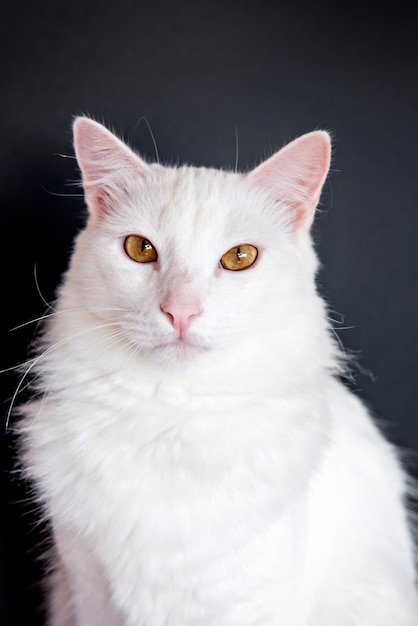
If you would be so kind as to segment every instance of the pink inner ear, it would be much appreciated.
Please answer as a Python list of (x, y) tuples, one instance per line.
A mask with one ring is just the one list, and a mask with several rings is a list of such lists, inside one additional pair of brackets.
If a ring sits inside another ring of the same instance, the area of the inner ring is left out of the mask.
[(321, 190), (329, 170), (331, 147), (329, 134), (323, 131), (317, 131), (302, 136), (289, 144), (255, 169), (249, 175), (249, 179), (259, 186), (264, 188), (278, 204), (285, 205), (291, 213), (290, 220), (295, 230), (303, 226), (309, 228), (313, 220), (315, 209), (320, 197)]
[(120, 140), (102, 125), (87, 118), (81, 117), (76, 119), (73, 127), (75, 151), (78, 163), (82, 173), (82, 179), (87, 203), (91, 212), (96, 213), (101, 213), (109, 207), (112, 198), (118, 191), (122, 193), (131, 177), (144, 178), (149, 169), (148, 165), (134, 153)]

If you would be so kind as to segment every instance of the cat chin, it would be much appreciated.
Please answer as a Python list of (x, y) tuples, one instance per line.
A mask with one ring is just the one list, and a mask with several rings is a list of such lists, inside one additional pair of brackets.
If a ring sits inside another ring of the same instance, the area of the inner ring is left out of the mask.
[(201, 360), (210, 353), (210, 349), (206, 346), (191, 343), (190, 341), (180, 340), (159, 344), (152, 350), (153, 356), (161, 363), (167, 366), (177, 368), (183, 368), (188, 366), (195, 365), (197, 361)]

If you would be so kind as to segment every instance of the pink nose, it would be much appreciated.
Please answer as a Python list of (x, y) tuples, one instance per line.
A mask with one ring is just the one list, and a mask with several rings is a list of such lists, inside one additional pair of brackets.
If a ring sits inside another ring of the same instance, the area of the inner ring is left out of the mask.
[(170, 322), (175, 329), (181, 332), (188, 329), (193, 319), (201, 314), (201, 307), (196, 303), (179, 303), (169, 302), (160, 306), (161, 310), (166, 314), (170, 321)]

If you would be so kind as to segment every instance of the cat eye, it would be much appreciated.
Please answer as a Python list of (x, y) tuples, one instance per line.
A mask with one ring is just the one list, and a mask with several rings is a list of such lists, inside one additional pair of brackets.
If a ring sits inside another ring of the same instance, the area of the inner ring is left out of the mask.
[(140, 263), (147, 263), (156, 261), (158, 257), (157, 251), (149, 240), (143, 237), (136, 235), (129, 235), (124, 242), (124, 249), (127, 255), (134, 261)]
[(242, 245), (234, 247), (229, 250), (221, 257), (220, 262), (221, 266), (225, 269), (233, 271), (237, 271), (246, 269), (252, 266), (256, 260), (259, 252), (255, 246), (248, 244), (242, 244)]

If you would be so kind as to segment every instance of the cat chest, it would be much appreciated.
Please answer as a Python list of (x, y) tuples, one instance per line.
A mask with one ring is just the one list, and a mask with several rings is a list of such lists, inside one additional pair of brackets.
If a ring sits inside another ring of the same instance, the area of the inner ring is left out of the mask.
[[(288, 520), (274, 527), (257, 533), (241, 535), (239, 543), (232, 541), (226, 526), (216, 539), (216, 545), (207, 538), (207, 526), (197, 527), (189, 535), (187, 544), (182, 544), (173, 549), (173, 545), (158, 548), (155, 543), (142, 548), (137, 553), (131, 545), (130, 553), (118, 550), (117, 560), (110, 561), (108, 553), (106, 569), (113, 572), (117, 562), (118, 574), (114, 580), (114, 597), (126, 597), (127, 590), (132, 590), (127, 612), (132, 615), (131, 623), (144, 623), (152, 625), (173, 624), (223, 624), (227, 626), (238, 624), (242, 626), (258, 623), (299, 623), (294, 616), (303, 614), (300, 590), (300, 583), (303, 566), (295, 550), (295, 529)], [(239, 533), (237, 522), (234, 529)]]
[[(230, 598), (235, 596), (234, 607), (244, 615), (248, 614), (247, 597), (260, 595), (256, 605), (278, 611), (289, 605), (303, 565), (304, 532), (299, 523), (303, 516), (294, 514), (288, 498), (306, 478), (306, 452), (311, 449), (312, 440), (293, 431), (289, 438), (286, 419), (277, 419), (281, 407), (229, 402), (219, 406), (168, 401), (156, 401), (155, 397), (118, 401), (96, 395), (87, 402), (78, 397), (67, 403), (42, 402), (28, 421), (29, 462), (47, 500), (53, 522), (84, 538), (86, 545), (113, 581), (115, 595), (130, 593), (130, 606), (136, 605), (142, 623), (154, 624), (141, 612), (148, 605), (151, 619), (168, 588), (175, 598), (194, 595), (196, 609), (211, 606), (216, 599), (230, 606)], [(241, 617), (237, 623), (246, 624)], [(291, 448), (297, 445), (298, 454)]]
[(97, 525), (121, 529), (121, 536), (138, 533), (138, 541), (153, 542), (165, 552), (170, 545), (186, 544), (198, 527), (206, 546), (216, 545), (220, 534), (233, 543), (240, 543), (241, 535), (250, 534), (274, 521), (285, 507), (291, 494), (306, 482), (317, 442), (306, 427), (299, 431), (295, 426), (298, 416), (286, 414), (280, 406), (238, 402), (230, 398), (217, 403), (213, 399), (183, 403), (172, 391), (163, 399), (154, 397), (119, 397), (97, 394), (89, 398), (73, 397), (64, 402), (45, 401), (33, 408), (33, 415), (26, 419), (28, 462), (46, 497), (59, 515), (63, 513), (77, 524), (84, 520), (85, 532)]

